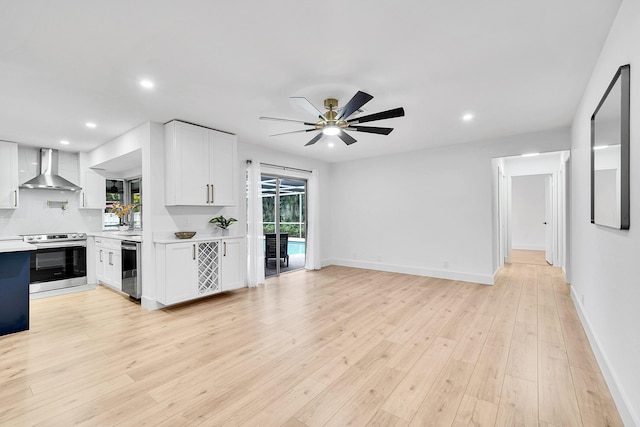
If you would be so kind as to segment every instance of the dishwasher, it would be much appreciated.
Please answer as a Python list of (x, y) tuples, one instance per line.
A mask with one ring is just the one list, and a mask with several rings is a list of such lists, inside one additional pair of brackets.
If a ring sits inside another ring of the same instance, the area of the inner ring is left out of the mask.
[(121, 242), (122, 266), (122, 291), (127, 294), (133, 299), (140, 300), (141, 296), (141, 276), (140, 272), (141, 262), (140, 263), (141, 255), (141, 242), (129, 241), (126, 240)]

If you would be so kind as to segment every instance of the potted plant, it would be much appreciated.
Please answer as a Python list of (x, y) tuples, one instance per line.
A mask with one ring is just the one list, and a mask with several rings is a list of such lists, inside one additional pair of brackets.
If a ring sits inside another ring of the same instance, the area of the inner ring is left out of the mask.
[(222, 231), (223, 236), (224, 235), (228, 235), (228, 228), (232, 223), (237, 221), (237, 219), (230, 217), (231, 218), (226, 218), (222, 215), (219, 216), (211, 219), (210, 219), (209, 223), (213, 223), (217, 225)]
[(119, 202), (114, 202), (112, 206), (109, 210), (110, 213), (114, 213), (119, 219), (119, 225), (120, 229), (130, 229), (133, 225), (132, 217), (133, 211), (136, 205), (132, 204), (127, 205)]

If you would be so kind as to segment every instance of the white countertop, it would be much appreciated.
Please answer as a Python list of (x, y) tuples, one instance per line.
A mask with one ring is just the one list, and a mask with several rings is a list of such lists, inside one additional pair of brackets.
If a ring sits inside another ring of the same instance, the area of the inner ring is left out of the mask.
[(132, 231), (112, 231), (90, 232), (86, 232), (87, 236), (92, 237), (98, 237), (115, 239), (139, 242), (142, 242), (142, 232), (138, 230)]
[(0, 243), (0, 253), (18, 252), (36, 250), (36, 248), (33, 244), (26, 243), (21, 240), (2, 240)]
[(234, 235), (224, 236), (217, 234), (198, 233), (193, 237), (189, 239), (180, 239), (176, 237), (173, 233), (159, 233), (158, 235), (154, 235), (153, 239), (154, 243), (178, 243), (197, 242), (217, 240), (232, 238), (240, 238), (245, 237), (240, 235)]

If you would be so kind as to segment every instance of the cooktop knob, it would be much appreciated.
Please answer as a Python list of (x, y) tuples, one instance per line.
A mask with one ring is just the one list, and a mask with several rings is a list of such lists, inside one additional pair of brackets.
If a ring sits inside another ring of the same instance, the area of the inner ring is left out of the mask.
[(31, 241), (35, 238), (32, 236), (27, 236), (27, 240), (30, 241)]
[(79, 233), (76, 235), (80, 238), (84, 238), (85, 237), (85, 233)]
[(42, 238), (42, 236), (36, 236), (35, 239), (37, 240), (41, 240)]
[(78, 236), (78, 235), (74, 233), (74, 234), (71, 235), (72, 238), (77, 238)]

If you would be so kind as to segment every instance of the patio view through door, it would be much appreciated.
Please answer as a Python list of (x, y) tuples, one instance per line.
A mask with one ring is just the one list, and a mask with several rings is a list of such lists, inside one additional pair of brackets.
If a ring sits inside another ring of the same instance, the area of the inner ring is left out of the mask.
[(263, 174), (261, 178), (263, 218), (265, 265), (265, 277), (270, 277), (278, 275), (283, 272), (301, 269), (305, 266), (307, 218), (306, 209), (306, 180)]

